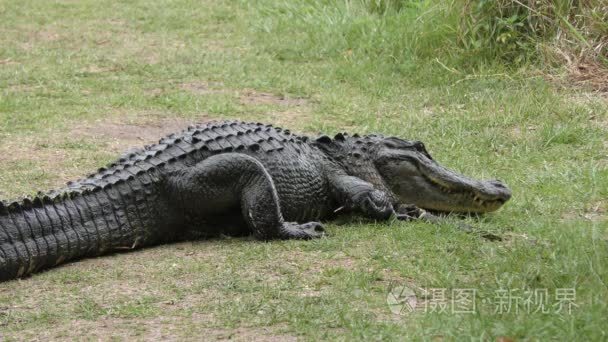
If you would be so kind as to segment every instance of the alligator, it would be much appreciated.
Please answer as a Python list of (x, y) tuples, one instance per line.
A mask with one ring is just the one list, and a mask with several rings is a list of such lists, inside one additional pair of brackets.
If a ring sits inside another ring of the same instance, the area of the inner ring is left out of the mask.
[(311, 139), (271, 125), (235, 121), (222, 121), (192, 125), (181, 132), (168, 135), (155, 144), (127, 152), (114, 162), (81, 180), (70, 182), (63, 188), (8, 203), (0, 201), (0, 281), (19, 278), (72, 260), (188, 239), (216, 237), (222, 235), (237, 236), (252, 235), (261, 240), (280, 239), (307, 239), (323, 237), (324, 230), (320, 220), (331, 218), (341, 212), (355, 213), (375, 221), (420, 219), (430, 211), (444, 212), (479, 213), (495, 211), (511, 198), (511, 192), (503, 182), (496, 180), (483, 181), (471, 179), (441, 166), (430, 155), (422, 142), (378, 135), (337, 134), (332, 138), (326, 135)]

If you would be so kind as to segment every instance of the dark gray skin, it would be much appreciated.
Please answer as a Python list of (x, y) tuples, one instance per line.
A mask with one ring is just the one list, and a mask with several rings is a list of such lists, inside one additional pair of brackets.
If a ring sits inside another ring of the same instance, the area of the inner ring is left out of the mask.
[(372, 135), (362, 137), (339, 134), (332, 138), (325, 136), (312, 140), (269, 125), (239, 122), (217, 122), (192, 126), (180, 133), (167, 136), (154, 145), (125, 154), (116, 162), (77, 182), (70, 182), (66, 188), (8, 204), (0, 203), (0, 280), (14, 279), (72, 260), (192, 238), (251, 234), (260, 239), (309, 239), (323, 236), (323, 227), (317, 221), (332, 217), (337, 211), (354, 212), (375, 220), (424, 218), (424, 210), (482, 213), (497, 210), (512, 194), (502, 182), (473, 180), (441, 167), (432, 159), (421, 143)]

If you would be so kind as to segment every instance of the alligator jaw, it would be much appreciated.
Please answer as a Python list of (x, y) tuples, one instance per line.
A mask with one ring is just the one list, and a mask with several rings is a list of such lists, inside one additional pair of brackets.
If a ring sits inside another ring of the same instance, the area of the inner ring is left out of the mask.
[(505, 184), (498, 180), (482, 181), (469, 178), (445, 168), (434, 161), (423, 157), (419, 159), (418, 170), (420, 173), (421, 177), (417, 177), (422, 183), (418, 187), (415, 203), (422, 208), (433, 210), (450, 212), (481, 213), (495, 211), (511, 198), (511, 191)]
[[(476, 213), (491, 212), (497, 210), (506, 202), (511, 198), (511, 191), (501, 182), (497, 180), (487, 181), (481, 181), (473, 180), (446, 169), (442, 168), (442, 178), (435, 177), (432, 173), (422, 172), (423, 177), (427, 184), (429, 189), (433, 188), (438, 194), (430, 197), (425, 201), (419, 205), (426, 209), (449, 212), (465, 212)], [(442, 197), (442, 200), (432, 200), (437, 197)]]
[(410, 142), (394, 138), (387, 138), (377, 155), (375, 163), (385, 182), (399, 198), (401, 203), (414, 204), (421, 208), (435, 211), (469, 213), (481, 213), (495, 211), (511, 198), (511, 192), (503, 182), (496, 180), (484, 181), (472, 179), (444, 167), (439, 164), (433, 159), (420, 142)]

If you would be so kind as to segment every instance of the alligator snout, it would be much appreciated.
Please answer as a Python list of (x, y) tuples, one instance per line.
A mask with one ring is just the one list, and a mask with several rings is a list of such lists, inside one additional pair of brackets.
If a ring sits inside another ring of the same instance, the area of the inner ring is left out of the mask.
[(506, 188), (506, 186), (503, 181), (499, 180), (490, 180), (489, 182), (494, 185), (501, 188)]
[(499, 198), (504, 200), (505, 202), (511, 198), (512, 194), (511, 190), (509, 189), (503, 181), (499, 180), (491, 180), (487, 182), (496, 188), (497, 188), (498, 192)]
[(500, 180), (491, 180), (488, 182), (495, 186), (499, 188), (506, 189), (508, 190), (508, 188), (504, 182)]

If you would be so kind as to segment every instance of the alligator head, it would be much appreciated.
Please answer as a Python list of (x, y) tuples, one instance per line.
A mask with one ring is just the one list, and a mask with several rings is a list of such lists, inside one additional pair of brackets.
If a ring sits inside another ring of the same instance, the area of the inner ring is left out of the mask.
[(489, 212), (499, 209), (511, 196), (511, 192), (502, 181), (494, 180), (482, 181), (469, 178), (442, 166), (435, 161), (426, 150), (423, 143), (419, 141), (408, 141), (393, 137), (377, 139), (373, 159), (376, 168), (385, 182), (400, 199), (402, 203), (414, 204), (421, 208), (432, 210), (447, 212), (478, 213)]

